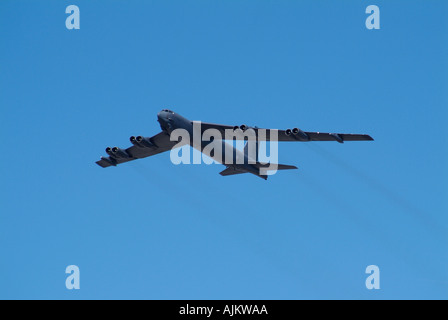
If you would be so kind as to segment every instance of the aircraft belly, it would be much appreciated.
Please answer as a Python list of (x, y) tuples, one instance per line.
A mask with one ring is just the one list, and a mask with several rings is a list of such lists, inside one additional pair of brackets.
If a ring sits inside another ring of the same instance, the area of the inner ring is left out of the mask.
[[(216, 151), (212, 154), (211, 158), (217, 162), (224, 165), (231, 165), (240, 163), (244, 163), (244, 153), (224, 141), (221, 141), (221, 155)], [(212, 142), (204, 141), (206, 142), (202, 142), (200, 146), (196, 146), (195, 144), (192, 144), (192, 147), (201, 152), (203, 152), (204, 148)]]

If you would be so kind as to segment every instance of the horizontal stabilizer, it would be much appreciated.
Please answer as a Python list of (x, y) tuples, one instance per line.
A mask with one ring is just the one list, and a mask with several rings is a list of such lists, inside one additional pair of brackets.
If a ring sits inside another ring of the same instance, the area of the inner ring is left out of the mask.
[(278, 166), (277, 170), (284, 170), (295, 169), (299, 169), (295, 166), (291, 165), (278, 164), (277, 166)]
[(247, 173), (247, 171), (244, 171), (236, 169), (233, 167), (229, 167), (227, 168), (221, 172), (220, 171), (220, 175), (224, 176), (228, 176), (231, 175)]
[[(274, 170), (275, 168), (275, 164), (264, 164), (258, 163), (254, 165), (260, 169)], [(295, 166), (291, 165), (280, 164), (277, 164), (276, 170), (284, 170), (295, 169), (299, 169)]]

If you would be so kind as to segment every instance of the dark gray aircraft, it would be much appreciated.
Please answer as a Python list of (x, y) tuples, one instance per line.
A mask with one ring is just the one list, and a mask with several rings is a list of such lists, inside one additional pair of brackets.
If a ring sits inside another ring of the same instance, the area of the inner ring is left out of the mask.
[[(106, 152), (110, 157), (102, 157), (96, 163), (103, 168), (154, 155), (170, 150), (174, 147), (178, 147), (189, 144), (203, 153), (205, 147), (218, 138), (215, 134), (212, 139), (203, 142), (201, 137), (198, 144), (194, 142), (193, 135), (198, 134), (202, 136), (207, 129), (215, 129), (214, 133), (220, 133), (222, 148), (222, 152), (219, 156), (214, 153), (206, 154), (228, 168), (219, 173), (224, 176), (246, 173), (251, 173), (266, 180), (268, 176), (266, 170), (276, 170), (297, 169), (297, 167), (290, 165), (263, 163), (258, 160), (258, 141), (292, 141), (297, 142), (320, 141), (335, 141), (341, 143), (348, 141), (369, 141), (374, 140), (367, 134), (352, 134), (309, 132), (303, 131), (297, 128), (284, 130), (262, 129), (245, 125), (237, 126), (231, 126), (191, 121), (170, 110), (164, 109), (157, 114), (162, 131), (153, 137), (133, 136), (129, 138), (133, 146), (126, 149), (106, 147)], [(250, 131), (256, 136), (256, 151), (250, 155), (248, 148), (249, 142), (245, 145), (243, 153), (224, 141), (228, 132), (235, 132), (232, 139), (244, 140), (249, 138), (244, 134)], [(170, 136), (175, 129), (182, 129), (190, 135), (188, 141), (180, 140), (171, 141)], [(201, 124), (197, 133), (198, 128), (197, 123)]]

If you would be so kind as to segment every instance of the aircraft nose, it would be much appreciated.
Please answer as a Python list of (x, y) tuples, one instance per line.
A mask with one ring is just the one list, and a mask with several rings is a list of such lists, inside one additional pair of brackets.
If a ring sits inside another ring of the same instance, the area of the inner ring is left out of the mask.
[(160, 111), (157, 115), (158, 121), (162, 123), (162, 121), (163, 123), (165, 119), (164, 115), (164, 111)]
[(167, 110), (163, 110), (159, 112), (157, 116), (158, 118), (158, 122), (159, 122), (162, 129), (162, 130), (171, 129), (172, 126), (170, 117), (169, 116), (168, 112), (165, 111)]

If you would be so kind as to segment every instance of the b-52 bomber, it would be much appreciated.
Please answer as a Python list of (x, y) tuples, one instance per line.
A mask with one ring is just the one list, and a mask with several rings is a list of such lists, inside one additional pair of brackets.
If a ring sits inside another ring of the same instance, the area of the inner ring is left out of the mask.
[[(102, 157), (96, 163), (103, 168), (120, 164), (130, 161), (155, 155), (185, 145), (190, 145), (219, 163), (225, 165), (226, 169), (219, 173), (224, 176), (246, 173), (250, 173), (266, 180), (270, 170), (278, 170), (297, 169), (297, 166), (272, 163), (264, 163), (258, 160), (258, 141), (281, 141), (298, 142), (321, 141), (334, 141), (340, 143), (347, 141), (370, 141), (374, 139), (366, 134), (350, 134), (336, 133), (306, 132), (296, 128), (284, 130), (268, 129), (263, 129), (256, 127), (250, 127), (246, 125), (233, 126), (191, 121), (168, 109), (164, 109), (157, 114), (162, 131), (151, 137), (131, 136), (130, 141), (134, 145), (126, 149), (106, 147), (107, 157)], [(242, 152), (224, 141), (229, 137), (229, 133), (231, 133), (230, 139), (243, 140), (248, 140)], [(186, 133), (189, 137), (179, 141), (179, 135), (175, 133), (180, 131)], [(221, 147), (216, 149), (206, 154), (205, 150), (209, 151), (212, 143), (217, 144)], [(255, 148), (251, 148), (251, 141), (255, 142)], [(203, 138), (209, 132), (207, 140)], [(199, 140), (194, 137), (199, 135)], [(252, 149), (256, 150), (250, 153)]]

